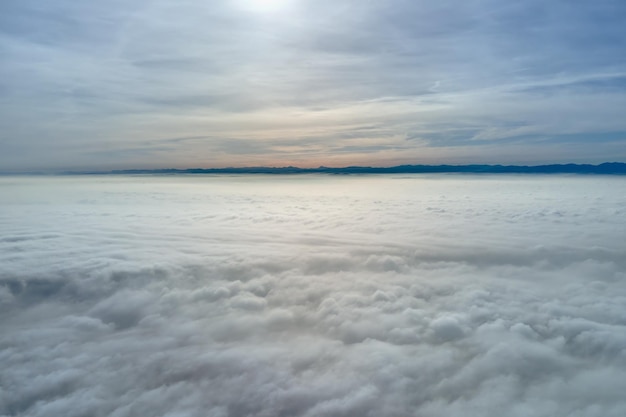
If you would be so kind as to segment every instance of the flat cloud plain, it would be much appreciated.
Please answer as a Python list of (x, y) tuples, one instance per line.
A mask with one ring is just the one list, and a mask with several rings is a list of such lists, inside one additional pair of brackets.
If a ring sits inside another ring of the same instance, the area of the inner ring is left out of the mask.
[(623, 417), (626, 413), (626, 178), (605, 176), (492, 176), (488, 175), (340, 176), (305, 175), (299, 176), (168, 176), (0, 177), (0, 415), (7, 416), (421, 416), (574, 416)]

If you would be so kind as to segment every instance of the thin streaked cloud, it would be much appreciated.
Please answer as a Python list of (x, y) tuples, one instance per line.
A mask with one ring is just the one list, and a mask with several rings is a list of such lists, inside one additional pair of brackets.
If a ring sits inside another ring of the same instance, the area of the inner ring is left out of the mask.
[[(59, 0), (47, 2), (7, 0), (0, 5), (0, 48), (5, 59), (0, 63), (0, 127), (0, 164), (4, 170), (169, 167), (244, 165), (248, 163), (314, 165), (320, 162), (376, 165), (400, 163), (526, 163), (623, 161), (626, 126), (621, 110), (625, 108), (626, 44), (623, 35), (626, 10), (622, 1), (574, 2), (564, 1), (503, 3), (490, 0), (429, 2), (421, 1), (325, 1), (291, 0), (260, 2), (238, 0), (170, 2), (166, 0), (90, 3)], [(320, 138), (310, 148), (314, 155), (302, 151), (287, 155), (275, 150), (272, 141), (293, 141), (296, 147), (305, 146), (309, 137)], [(201, 137), (207, 140), (182, 142), (166, 153), (151, 145), (166, 137)], [(213, 149), (229, 139), (248, 142), (246, 146), (231, 146), (248, 152), (216, 154)], [(119, 159), (113, 156), (138, 147), (145, 149)], [(586, 144), (576, 140), (574, 153), (568, 138), (585, 136)], [(335, 149), (354, 149), (350, 155)], [(380, 129), (364, 131), (374, 123)], [(349, 137), (351, 129), (360, 140)]]

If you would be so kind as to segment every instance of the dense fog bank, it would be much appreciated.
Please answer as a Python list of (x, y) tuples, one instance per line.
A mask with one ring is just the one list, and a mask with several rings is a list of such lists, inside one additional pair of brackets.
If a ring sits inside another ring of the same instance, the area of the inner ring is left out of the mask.
[(251, 176), (177, 177), (0, 177), (0, 415), (13, 416), (499, 416), (626, 416), (626, 245), (626, 178), (547, 176), (371, 176), (338, 177), (305, 175), (278, 177)]

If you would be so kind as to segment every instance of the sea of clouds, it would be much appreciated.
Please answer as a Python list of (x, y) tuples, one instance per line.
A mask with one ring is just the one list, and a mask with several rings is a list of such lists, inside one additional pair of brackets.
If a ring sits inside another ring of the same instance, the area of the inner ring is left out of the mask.
[(626, 405), (626, 178), (598, 176), (180, 176), (0, 177), (0, 416), (215, 416), (551, 416), (624, 417)]

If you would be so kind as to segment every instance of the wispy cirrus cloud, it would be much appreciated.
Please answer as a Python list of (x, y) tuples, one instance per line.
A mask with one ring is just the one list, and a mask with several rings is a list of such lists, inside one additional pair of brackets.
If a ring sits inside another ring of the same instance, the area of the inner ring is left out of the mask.
[[(333, 161), (335, 147), (345, 126), (368, 126), (372, 119), (386, 128), (369, 137), (382, 143), (394, 139), (402, 149), (401, 137), (418, 133), (425, 141), (387, 155), (358, 151), (344, 161), (374, 164), (381, 161), (445, 162), (454, 159), (467, 162), (564, 162), (558, 151), (566, 150), (565, 134), (584, 134), (589, 138), (587, 144), (567, 159), (589, 163), (625, 157), (614, 143), (604, 141), (602, 133), (626, 133), (620, 111), (626, 105), (622, 82), (626, 69), (622, 28), (626, 13), (621, 1), (604, 0), (593, 4), (533, 1), (508, 5), (493, 0), (428, 2), (285, 1), (281, 7), (263, 9), (241, 1), (198, 2), (136, 1), (95, 5), (58, 0), (44, 4), (32, 1), (6, 1), (1, 6), (0, 47), (5, 58), (0, 65), (2, 100), (2, 165), (9, 169), (109, 167), (118, 162), (107, 151), (145, 145), (158, 137), (201, 136), (245, 139), (249, 141), (302, 140), (323, 126), (326, 145), (319, 156)], [(269, 147), (260, 153), (251, 145), (249, 154), (211, 154), (211, 139), (202, 144), (186, 143), (155, 161), (147, 156), (127, 159), (128, 167), (185, 166), (201, 161), (206, 166), (238, 165), (244, 160), (295, 162), (310, 166), (308, 155), (293, 154), (289, 159)], [(503, 142), (474, 153), (477, 137), (504, 138), (517, 134), (509, 126), (526, 124), (530, 141), (518, 150)], [(456, 137), (444, 134), (449, 130), (474, 132)], [(538, 145), (533, 136), (547, 139)], [(92, 148), (104, 150), (99, 157)]]

